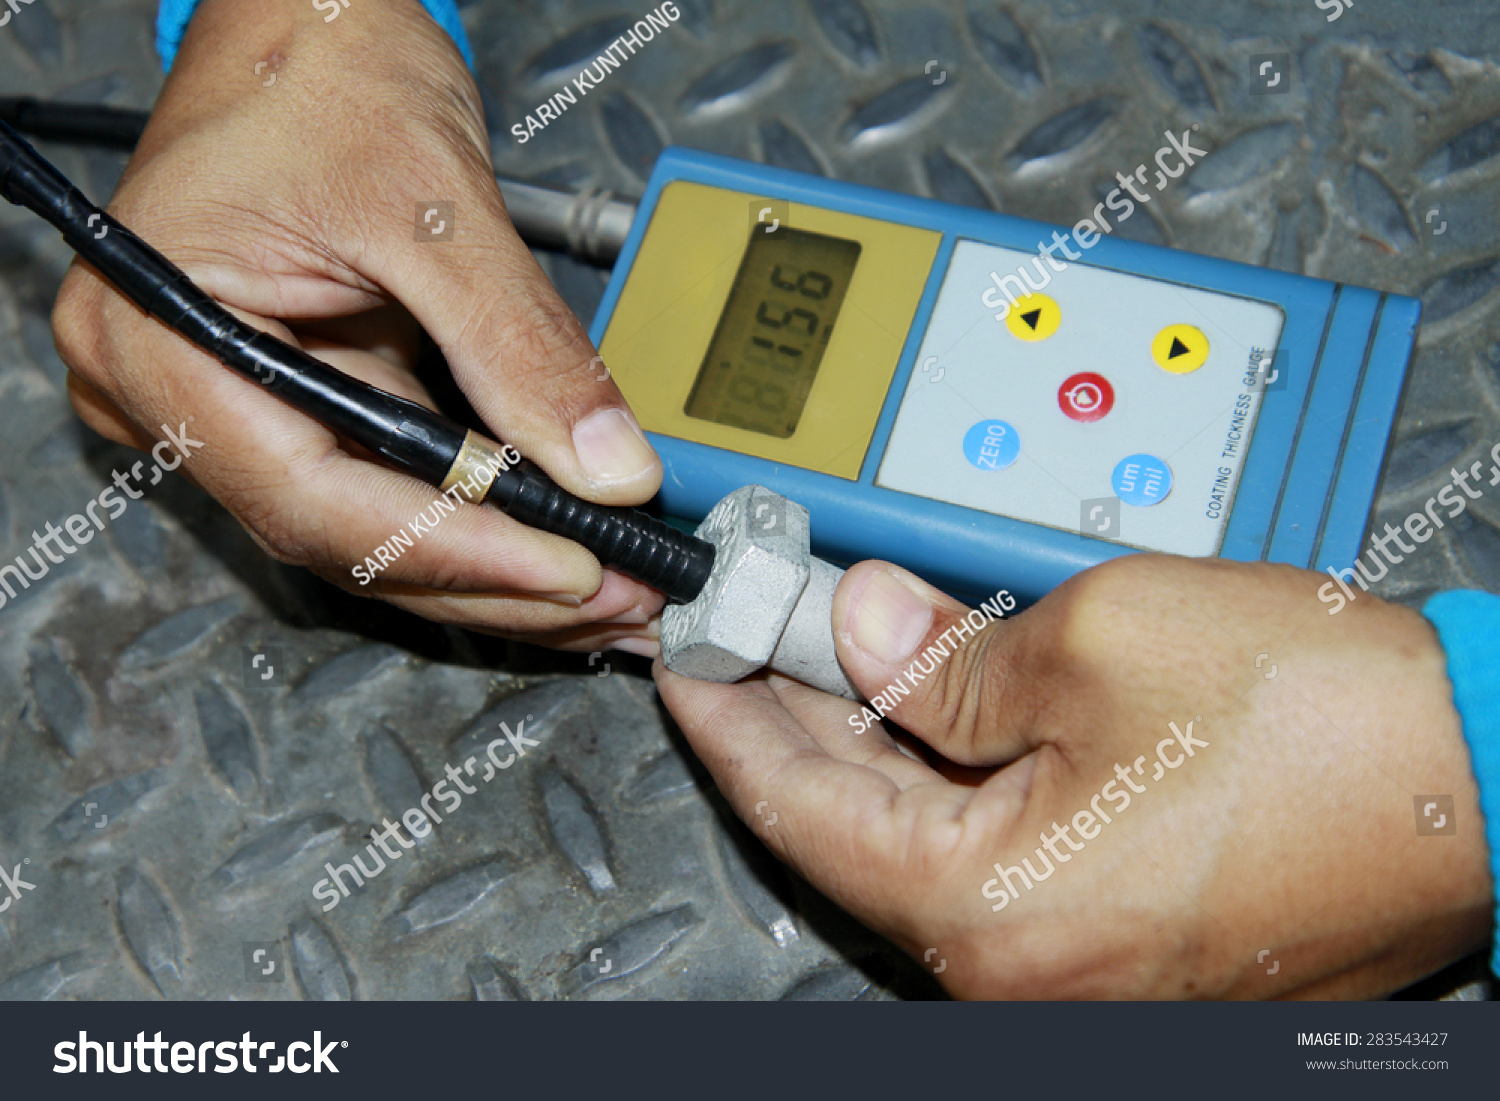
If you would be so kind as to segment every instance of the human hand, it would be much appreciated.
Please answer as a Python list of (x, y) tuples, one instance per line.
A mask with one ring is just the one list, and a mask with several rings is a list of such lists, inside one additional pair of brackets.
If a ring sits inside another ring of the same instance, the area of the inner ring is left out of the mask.
[[(260, 5), (204, 0), (110, 210), (249, 323), (298, 344), (348, 374), (430, 407), (433, 401), (412, 372), (423, 328), (436, 340), (469, 402), (491, 428), (575, 494), (605, 504), (637, 504), (654, 494), (662, 470), (614, 383), (599, 369), (593, 346), (514, 233), (495, 183), (477, 89), (454, 44), (414, 0), (355, 5), (329, 25), (307, 5)], [(183, 465), (278, 560), (308, 567), (351, 591), (376, 595), (425, 616), (575, 649), (627, 648), (653, 653), (660, 595), (601, 566), (577, 544), (522, 526), (494, 509), (461, 504), (362, 588), (351, 571), (420, 514), (432, 519), (437, 490), (376, 463), (142, 313), (83, 263), (74, 263), (59, 296), (53, 324), (75, 408), (88, 425), (115, 442), (148, 449), (158, 425), (187, 423), (204, 444)], [(458, 221), (451, 240), (420, 240), (418, 203), (452, 201)]]
[[(922, 742), (894, 738), (855, 705), (774, 675), (729, 686), (690, 681), (656, 666), (663, 699), (739, 814), (773, 850), (831, 898), (921, 960), (936, 948), (943, 985), (956, 996), (1017, 998), (1368, 997), (1396, 990), (1485, 944), (1491, 919), (1492, 887), (1475, 785), (1437, 636), (1417, 613), (1369, 597), (1331, 617), (1315, 595), (1320, 577), (1291, 567), (1135, 555), (1081, 573), (1020, 616), (982, 628), (923, 678), (924, 657), (891, 716)], [(885, 691), (963, 615), (963, 607), (895, 566), (867, 562), (848, 571), (832, 608), (841, 663), (868, 699)], [(1452, 794), (1457, 835), (1418, 836), (1414, 795)], [(750, 810), (759, 803), (776, 812), (774, 827)]]

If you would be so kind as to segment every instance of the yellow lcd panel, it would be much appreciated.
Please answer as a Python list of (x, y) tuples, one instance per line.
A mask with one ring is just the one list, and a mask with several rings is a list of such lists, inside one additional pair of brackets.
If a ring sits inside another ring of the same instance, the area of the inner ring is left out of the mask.
[[(775, 202), (775, 213), (825, 260), (832, 282), (801, 278), (772, 246), (754, 242), (766, 225), (754, 222), (756, 195), (677, 180), (664, 188), (602, 342), (600, 353), (645, 430), (853, 480), (857, 478), (940, 242), (940, 233), (803, 204)], [(802, 342), (779, 334), (756, 367), (729, 367), (731, 345), (757, 355), (769, 319), (787, 334), (813, 330)], [(765, 298), (748, 282), (765, 278), (786, 289), (787, 298)], [(783, 401), (777, 382), (791, 395)]]

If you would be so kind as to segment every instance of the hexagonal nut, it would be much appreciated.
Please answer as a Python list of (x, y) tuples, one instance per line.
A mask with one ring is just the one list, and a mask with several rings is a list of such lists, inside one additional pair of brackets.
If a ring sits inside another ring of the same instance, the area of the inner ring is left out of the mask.
[(691, 603), (666, 607), (662, 618), (661, 641), (664, 664), (676, 673), (697, 679), (723, 683), (735, 682), (768, 664), (811, 574), (808, 510), (759, 485), (741, 487), (719, 502), (696, 530), (697, 536), (713, 543), (717, 550), (713, 572), (701, 593)]

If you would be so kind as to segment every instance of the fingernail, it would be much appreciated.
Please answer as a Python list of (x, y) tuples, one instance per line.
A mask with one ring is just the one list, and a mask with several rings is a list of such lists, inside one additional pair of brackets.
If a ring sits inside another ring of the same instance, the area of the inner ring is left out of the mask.
[(886, 665), (897, 664), (909, 656), (925, 636), (933, 620), (933, 608), (923, 597), (903, 582), (898, 575), (882, 570), (870, 578), (849, 612), (849, 631), (852, 643), (876, 661)]
[(609, 644), (609, 648), (623, 651), (647, 658), (654, 659), (660, 654), (660, 643), (648, 639), (636, 638), (621, 638)]
[(573, 607), (580, 607), (584, 600), (574, 593), (558, 591), (556, 592), (544, 592), (537, 594), (545, 599)]
[(631, 480), (650, 470), (656, 462), (656, 457), (638, 426), (626, 411), (616, 406), (597, 411), (576, 424), (573, 430), (574, 447), (586, 475), (595, 482), (610, 483)]

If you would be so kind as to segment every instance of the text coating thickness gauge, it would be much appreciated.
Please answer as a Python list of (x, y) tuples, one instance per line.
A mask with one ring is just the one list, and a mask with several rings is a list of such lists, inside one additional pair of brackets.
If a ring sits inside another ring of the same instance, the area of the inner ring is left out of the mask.
[(1364, 534), (1421, 312), (1416, 300), (1130, 241), (1111, 234), (1121, 204), (1072, 230), (672, 147), (658, 161), (590, 332), (665, 465), (661, 504), (673, 515), (696, 521), (738, 486), (761, 483), (810, 509), (814, 552), (836, 561), (887, 558), (961, 597), (986, 597), (1002, 586), (1030, 602), (1089, 565), (1139, 550), (1322, 567), (1352, 564)]

